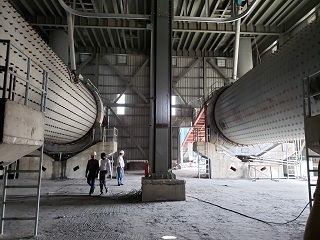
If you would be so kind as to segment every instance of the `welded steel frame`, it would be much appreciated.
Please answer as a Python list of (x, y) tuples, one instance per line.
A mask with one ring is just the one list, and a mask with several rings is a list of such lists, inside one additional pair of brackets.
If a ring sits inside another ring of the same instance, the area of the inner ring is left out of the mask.
[(6, 44), (7, 45), (6, 48), (5, 64), (4, 66), (0, 66), (0, 73), (3, 72), (4, 72), (4, 76), (2, 90), (2, 98), (6, 98), (7, 84), (7, 80), (9, 71), (9, 67), (10, 49), (10, 40), (6, 40), (0, 39), (0, 43)]
[[(36, 206), (35, 217), (13, 217), (9, 218), (5, 217), (7, 191), (8, 185), (8, 174), (9, 172), (8, 165), (4, 166), (3, 173), (3, 180), (4, 178), (3, 187), (2, 206), (1, 210), (0, 229), (0, 234), (3, 235), (4, 233), (4, 226), (5, 220), (35, 220), (34, 232), (34, 236), (37, 236), (38, 232), (39, 211), (40, 207), (41, 178), (42, 171), (43, 157), (43, 151), (44, 147), (42, 145), (39, 149), (39, 166), (37, 171), (38, 175), (36, 189), (37, 187), (36, 200)], [(17, 78), (24, 82), (25, 82), (25, 96), (24, 105), (28, 106), (28, 99), (29, 85), (31, 60), (28, 56), (27, 60), (27, 78), (25, 79), (9, 69), (10, 44), (10, 40), (0, 40), (0, 42), (7, 44), (7, 49), (5, 62), (4, 77), (3, 92), (2, 97), (11, 100), (13, 100), (15, 92), (14, 91), (14, 87), (16, 79)], [(42, 85), (41, 89), (35, 88), (41, 91), (41, 99), (39, 103), (40, 107), (39, 111), (45, 113), (48, 84), (48, 73), (43, 69), (43, 74)], [(10, 73), (10, 78), (9, 87), (7, 90), (7, 78)], [(14, 172), (19, 172), (19, 170), (14, 170)], [(30, 170), (30, 172), (34, 172), (34, 170)], [(15, 186), (15, 188), (19, 188), (19, 186)], [(25, 172), (29, 170), (23, 170)]]
[(310, 161), (313, 161), (314, 158), (318, 159), (318, 162), (320, 159), (320, 155), (314, 155), (310, 154), (310, 150), (311, 144), (309, 141), (308, 131), (306, 130), (307, 126), (306, 121), (307, 119), (311, 119), (317, 116), (318, 115), (312, 115), (312, 107), (311, 98), (320, 95), (320, 92), (313, 94), (311, 94), (310, 83), (310, 78), (313, 78), (312, 77), (320, 74), (320, 70), (304, 79), (303, 80), (303, 110), (304, 116), (305, 138), (306, 155), (307, 167), (307, 171), (308, 191), (309, 205), (310, 209), (310, 211), (313, 205), (313, 195), (314, 189), (316, 186), (316, 184), (311, 182), (311, 173), (317, 173), (319, 169), (310, 169)]

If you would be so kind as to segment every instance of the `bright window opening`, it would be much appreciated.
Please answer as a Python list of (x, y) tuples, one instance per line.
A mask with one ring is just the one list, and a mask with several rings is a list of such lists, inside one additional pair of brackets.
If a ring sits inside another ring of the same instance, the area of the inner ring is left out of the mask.
[(226, 60), (224, 59), (217, 59), (217, 66), (220, 67), (226, 67)]
[(127, 56), (123, 55), (118, 55), (117, 58), (117, 63), (123, 65), (127, 63)]
[[(172, 96), (171, 99), (171, 106), (177, 105), (176, 104), (176, 96)], [(174, 116), (176, 115), (176, 108), (172, 107), (171, 111), (171, 115)]]
[[(122, 107), (117, 107), (117, 114), (120, 115), (124, 115), (125, 113), (125, 107), (124, 107), (120, 106)], [(125, 104), (125, 94), (124, 94), (118, 99), (117, 103), (120, 104)], [(119, 94), (116, 96), (118, 97), (121, 95)]]

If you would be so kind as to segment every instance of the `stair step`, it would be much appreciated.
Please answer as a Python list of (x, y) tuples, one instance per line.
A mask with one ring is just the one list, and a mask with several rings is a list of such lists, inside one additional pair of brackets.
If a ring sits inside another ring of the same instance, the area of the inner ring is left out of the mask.
[(8, 185), (6, 186), (4, 187), (6, 188), (38, 188), (38, 185)]
[(1, 219), (3, 220), (36, 220), (36, 217), (5, 217), (3, 218)]

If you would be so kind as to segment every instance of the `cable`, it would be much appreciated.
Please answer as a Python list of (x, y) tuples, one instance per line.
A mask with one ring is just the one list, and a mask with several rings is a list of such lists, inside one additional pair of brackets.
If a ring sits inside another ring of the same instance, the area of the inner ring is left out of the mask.
[(310, 203), (309, 201), (306, 205), (297, 217), (292, 220), (285, 222), (281, 223), (277, 222), (271, 222), (263, 220), (253, 217), (247, 215), (236, 211), (234, 210), (229, 209), (213, 203), (200, 199), (199, 198), (188, 195), (187, 196), (189, 197), (197, 200), (201, 202), (202, 202), (215, 206), (224, 210), (238, 214), (244, 217), (258, 221), (269, 225), (273, 224), (282, 225), (290, 223), (298, 219)]

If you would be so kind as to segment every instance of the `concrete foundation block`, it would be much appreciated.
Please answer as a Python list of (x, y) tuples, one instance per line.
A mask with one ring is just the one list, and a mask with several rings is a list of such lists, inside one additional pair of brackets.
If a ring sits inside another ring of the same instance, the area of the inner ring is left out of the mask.
[(142, 201), (144, 202), (157, 201), (185, 201), (186, 199), (185, 188), (185, 180), (171, 179), (152, 179), (144, 177), (142, 179)]
[(117, 142), (99, 142), (89, 148), (88, 148), (82, 152), (81, 152), (67, 160), (65, 169), (65, 173), (61, 172), (55, 174), (58, 176), (60, 175), (70, 179), (84, 179), (85, 177), (85, 172), (88, 160), (91, 158), (91, 153), (95, 150), (97, 154), (96, 158), (99, 160), (101, 158), (100, 155), (103, 151), (104, 152), (108, 155), (109, 154), (114, 154), (117, 150)]
[(0, 160), (3, 166), (11, 163), (41, 147), (44, 143), (44, 120), (45, 118), (44, 113), (35, 110), (30, 107), (8, 100), (4, 99), (0, 99)]

